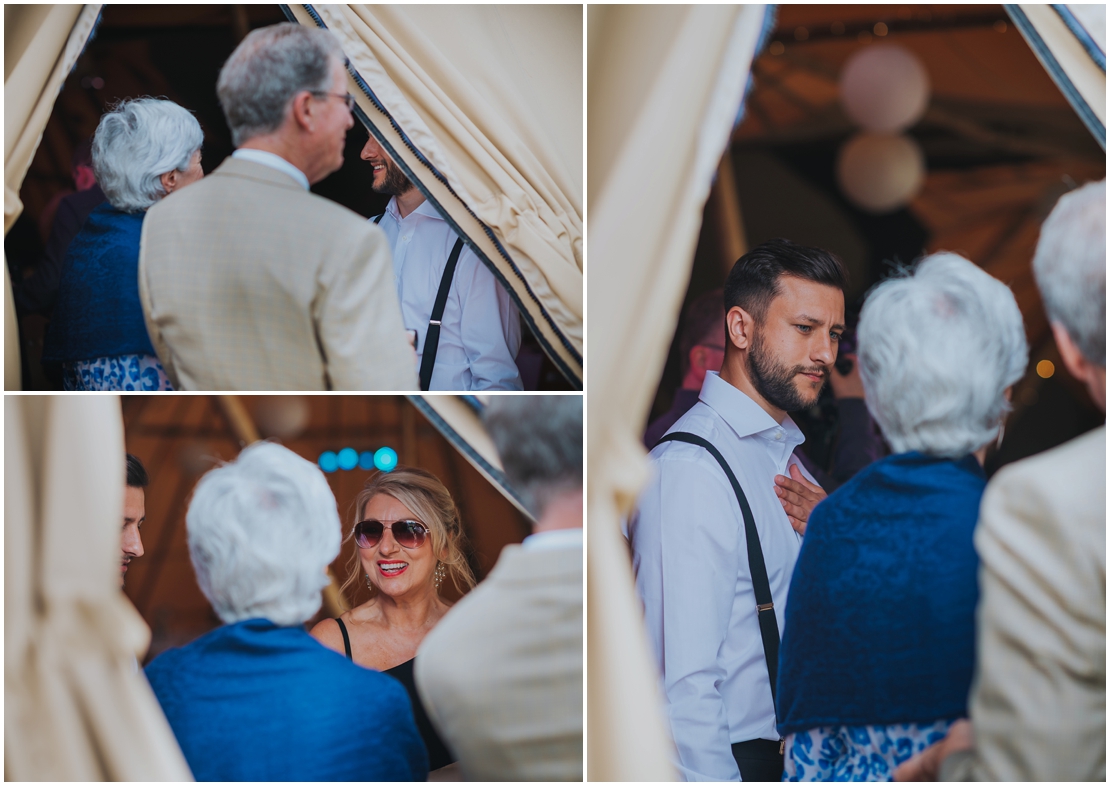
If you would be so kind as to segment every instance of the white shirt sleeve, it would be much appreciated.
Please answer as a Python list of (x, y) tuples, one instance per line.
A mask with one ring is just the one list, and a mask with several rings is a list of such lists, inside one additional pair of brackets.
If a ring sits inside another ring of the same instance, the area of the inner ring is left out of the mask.
[(733, 509), (736, 505), (734, 492), (715, 462), (712, 468), (699, 459), (672, 457), (669, 453), (655, 464), (660, 477), (641, 495), (639, 511), (630, 528), (638, 590), (644, 602), (649, 639), (662, 670), (668, 715), (681, 773), (687, 781), (740, 781), (739, 769), (732, 755), (728, 717), (719, 687), (727, 672), (718, 655), (729, 631), (737, 590), (738, 573), (746, 553)]
[(472, 376), (472, 390), (522, 390), (522, 382), (515, 360), (521, 341), (520, 319), (516, 308), (505, 290), (470, 248), (466, 247), (463, 251), (456, 272), (454, 284), (458, 289), (462, 309), (461, 320), (461, 340), (469, 363)]

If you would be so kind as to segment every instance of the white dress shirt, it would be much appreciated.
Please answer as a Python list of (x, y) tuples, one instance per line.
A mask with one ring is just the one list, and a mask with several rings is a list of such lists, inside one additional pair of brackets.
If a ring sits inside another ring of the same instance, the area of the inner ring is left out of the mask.
[[(743, 517), (730, 482), (712, 455), (704, 447), (670, 441), (651, 450), (654, 477), (639, 498), (638, 510), (628, 522), (637, 590), (643, 602), (650, 644), (661, 670), (671, 732), (677, 748), (679, 770), (686, 780), (739, 781), (740, 775), (730, 744), (755, 739), (779, 740), (748, 562)], [(752, 510), (766, 565), (779, 631), (783, 631), (785, 602), (802, 538), (792, 528), (774, 490), (774, 475), (788, 475), (789, 464), (797, 464), (805, 477), (813, 479), (792, 454), (805, 438), (788, 416), (781, 425), (742, 392), (712, 372), (706, 375), (698, 402), (667, 432), (686, 431), (707, 439), (721, 452), (739, 481)]]
[(233, 158), (249, 161), (267, 166), (287, 174), (303, 186), (307, 192), (310, 188), (310, 184), (306, 175), (295, 166), (283, 158), (271, 152), (247, 148), (239, 148), (232, 153)]
[[(514, 360), (522, 340), (519, 315), (508, 294), (470, 248), (465, 245), (459, 259), (442, 319), (438, 348), (430, 384), (430, 390), (522, 390), (522, 381)], [(401, 218), (394, 197), (388, 204), (379, 226), (388, 237), (393, 256), (394, 273), (405, 328), (418, 332), (417, 354), (422, 359), (431, 314), (447, 260), (458, 236), (427, 199), (408, 216)]]

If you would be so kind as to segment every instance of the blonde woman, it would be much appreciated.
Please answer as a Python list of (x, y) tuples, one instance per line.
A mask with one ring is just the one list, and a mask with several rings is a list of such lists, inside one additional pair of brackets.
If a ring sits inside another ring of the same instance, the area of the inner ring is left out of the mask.
[(427, 747), (431, 771), (452, 763), (454, 759), (436, 733), (418, 697), (413, 676), (414, 657), (422, 641), (451, 607), (439, 596), (439, 588), (448, 581), (466, 592), (476, 583), (462, 549), (465, 540), (457, 508), (445, 486), (433, 474), (413, 467), (398, 467), (390, 472), (371, 475), (356, 501), (354, 526), (348, 536), (357, 545), (343, 588), (344, 592), (364, 580), (372, 593), (371, 599), (336, 618), (319, 622), (310, 633), (327, 647), (342, 653), (359, 665), (386, 673), (398, 679), (409, 693), (417, 726)]

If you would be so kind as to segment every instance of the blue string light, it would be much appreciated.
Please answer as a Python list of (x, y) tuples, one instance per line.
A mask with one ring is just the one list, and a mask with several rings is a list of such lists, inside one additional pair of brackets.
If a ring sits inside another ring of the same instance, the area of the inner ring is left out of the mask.
[(398, 460), (397, 453), (391, 448), (387, 447), (383, 447), (374, 453), (374, 465), (380, 470), (384, 472), (389, 472), (397, 466)]
[(326, 451), (320, 454), (318, 461), (319, 468), (326, 473), (332, 473), (338, 470), (350, 471), (357, 468), (368, 471), (376, 468), (386, 473), (396, 468), (398, 461), (397, 453), (393, 448), (383, 447), (375, 451), (363, 451), (361, 454), (353, 448), (347, 447), (336, 452), (332, 451)]
[(325, 451), (318, 457), (318, 464), (325, 473), (335, 472), (338, 468), (338, 458), (336, 453), (332, 451)]
[(337, 459), (339, 468), (345, 470), (352, 470), (358, 465), (358, 453), (353, 448), (347, 447), (340, 450), (337, 455)]

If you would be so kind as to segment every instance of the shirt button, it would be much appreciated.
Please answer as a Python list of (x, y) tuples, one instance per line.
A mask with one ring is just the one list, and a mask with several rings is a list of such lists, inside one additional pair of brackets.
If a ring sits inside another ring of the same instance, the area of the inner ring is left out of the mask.
[(784, 435), (782, 431), (776, 431), (775, 434), (775, 439), (776, 441), (780, 441), (783, 439)]

